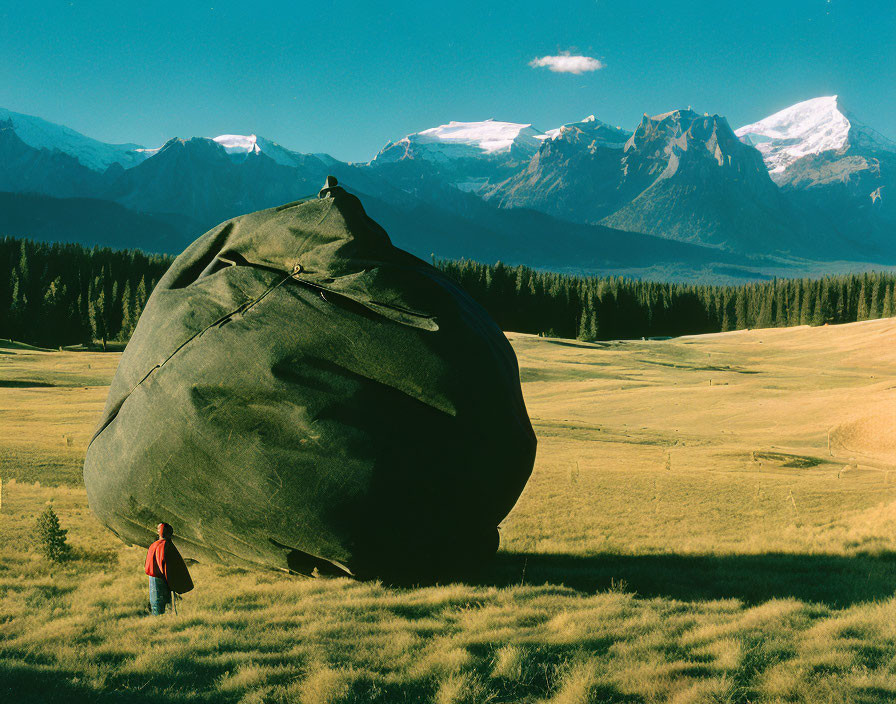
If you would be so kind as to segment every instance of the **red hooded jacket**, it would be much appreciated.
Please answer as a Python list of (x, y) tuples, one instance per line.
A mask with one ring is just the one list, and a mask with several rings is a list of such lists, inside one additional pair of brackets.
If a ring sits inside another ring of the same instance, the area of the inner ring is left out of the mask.
[(145, 571), (147, 575), (164, 579), (172, 591), (182, 594), (191, 590), (194, 586), (185, 563), (179, 552), (170, 539), (161, 538), (150, 545), (145, 562)]

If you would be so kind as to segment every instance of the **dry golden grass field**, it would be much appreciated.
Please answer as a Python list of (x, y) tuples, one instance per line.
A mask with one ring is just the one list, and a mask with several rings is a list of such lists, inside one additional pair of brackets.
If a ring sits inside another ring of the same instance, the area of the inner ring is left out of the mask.
[[(9, 344), (0, 349), (0, 695), (13, 702), (515, 702), (799, 702), (866, 703), (896, 700), (896, 318), (831, 327), (754, 330), (662, 341), (587, 343), (509, 334), (520, 363), (526, 400), (540, 443), (531, 483), (502, 527), (502, 548), (493, 566), (474, 581), (406, 589), (342, 579), (316, 580), (197, 564), (191, 569), (198, 588), (183, 599), (178, 614), (154, 619), (143, 616), (147, 596), (142, 549), (123, 546), (90, 515), (80, 477), (81, 461), (119, 355), (39, 351)], [(32, 539), (34, 520), (50, 502), (75, 549), (72, 560), (56, 566), (39, 556)]]

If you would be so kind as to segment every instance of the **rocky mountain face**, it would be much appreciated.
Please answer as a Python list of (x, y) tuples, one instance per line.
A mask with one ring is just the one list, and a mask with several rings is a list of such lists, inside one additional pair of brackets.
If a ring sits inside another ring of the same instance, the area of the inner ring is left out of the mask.
[(529, 207), (577, 222), (602, 223), (616, 228), (658, 235), (672, 239), (742, 251), (772, 251), (782, 248), (782, 235), (788, 238), (792, 227), (785, 203), (769, 176), (758, 151), (739, 142), (724, 118), (679, 110), (652, 117), (646, 115), (631, 136), (595, 121), (588, 124), (564, 127), (557, 136), (544, 142), (525, 170), (488, 191), (485, 197), (505, 207)]
[(592, 116), (587, 120), (552, 130), (523, 169), (504, 181), (486, 190), (482, 196), (503, 208), (530, 208), (575, 222), (598, 222), (613, 210), (619, 199), (616, 192), (620, 176), (619, 165), (623, 149), (631, 134), (598, 121)]
[(754, 252), (791, 251), (797, 243), (785, 203), (768, 173), (758, 152), (739, 141), (724, 118), (714, 115), (699, 115), (689, 110), (677, 110), (660, 116), (645, 117), (625, 146), (620, 163), (620, 180), (616, 190), (621, 205), (602, 220), (604, 224), (732, 250)]

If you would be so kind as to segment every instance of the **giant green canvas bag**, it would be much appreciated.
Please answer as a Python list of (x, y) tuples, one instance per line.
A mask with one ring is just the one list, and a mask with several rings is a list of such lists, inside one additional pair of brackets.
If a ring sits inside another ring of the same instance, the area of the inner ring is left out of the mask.
[(318, 198), (238, 217), (208, 231), (179, 256), (152, 293), (114, 377), (102, 420), (87, 452), (83, 473), (91, 511), (126, 543), (150, 545), (158, 522), (171, 523), (184, 556), (202, 561), (312, 573), (419, 576), (456, 571), (496, 551), (498, 525), (517, 501), (533, 467), (536, 443), (522, 398), (517, 362), (509, 343), (487, 313), (440, 271), (392, 245), (385, 231), (367, 216), (359, 200), (330, 180)]

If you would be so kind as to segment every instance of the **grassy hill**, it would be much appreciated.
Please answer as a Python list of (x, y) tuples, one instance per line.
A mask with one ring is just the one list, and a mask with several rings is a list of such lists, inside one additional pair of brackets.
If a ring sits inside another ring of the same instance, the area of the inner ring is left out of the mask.
[[(502, 529), (502, 549), (494, 565), (475, 581), (407, 589), (347, 580), (313, 580), (197, 564), (192, 570), (197, 589), (180, 602), (179, 615), (152, 620), (141, 615), (147, 599), (142, 549), (123, 546), (90, 516), (79, 467), (119, 355), (85, 352), (53, 352), (19, 346), (0, 347), (0, 476), (4, 480), (0, 520), (0, 692), (22, 701), (323, 702), (890, 702), (896, 698), (896, 487), (896, 318), (836, 326), (764, 329), (654, 341), (587, 343), (510, 333), (540, 449), (533, 477)], [(58, 567), (43, 561), (31, 542), (31, 525), (50, 501), (75, 548), (75, 559)]]

